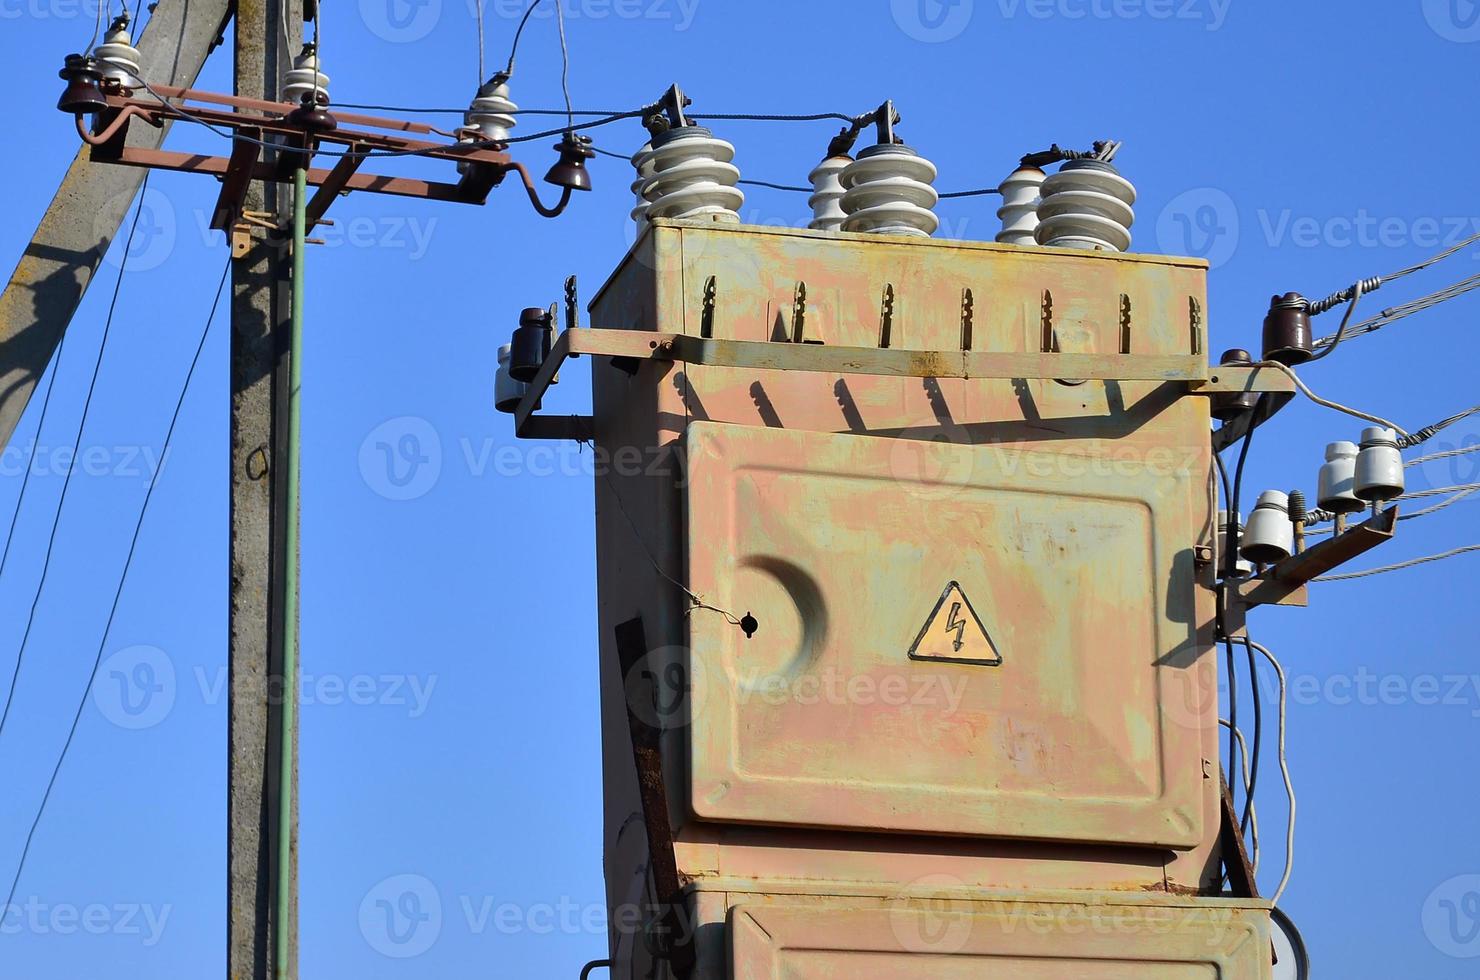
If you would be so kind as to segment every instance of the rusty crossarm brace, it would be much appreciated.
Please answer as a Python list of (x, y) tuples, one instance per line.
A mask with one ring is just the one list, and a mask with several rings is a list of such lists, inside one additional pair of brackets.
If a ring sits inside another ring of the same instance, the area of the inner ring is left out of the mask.
[(1310, 582), (1393, 538), (1399, 511), (1398, 506), (1392, 506), (1368, 520), (1276, 564), (1260, 575), (1239, 583), (1232, 605), (1241, 606), (1245, 609), (1260, 605), (1269, 604), (1305, 606), (1308, 602), (1306, 585)]
[[(289, 118), (293, 105), (160, 85), (153, 92), (172, 101), (107, 95), (108, 110), (99, 119), (104, 131), (122, 125), (117, 136), (104, 141), (84, 130), (92, 162), (211, 175), (223, 180), (211, 227), (226, 231), (239, 220), (241, 203), (251, 180), (282, 182), (292, 180), (292, 170), (263, 162), (260, 143), (267, 136), (282, 138), (286, 147), (303, 146), (305, 131)], [(401, 134), (429, 135), (435, 132), (427, 125), (341, 112), (337, 121), (368, 128), (315, 131), (309, 153), (311, 157), (320, 143), (336, 145), (341, 153), (332, 169), (308, 167), (307, 183), (320, 189), (309, 207), (309, 226), (321, 221), (330, 204), (339, 194), (356, 191), (480, 205), (509, 172), (522, 169), (502, 150), (470, 143), (446, 143), (413, 138)], [(231, 129), (244, 138), (234, 142), (230, 156), (216, 156), (125, 145), (124, 138), (130, 118), (158, 126), (187, 116), (220, 129)], [(457, 183), (360, 173), (367, 154), (377, 151), (469, 164), (466, 175)]]

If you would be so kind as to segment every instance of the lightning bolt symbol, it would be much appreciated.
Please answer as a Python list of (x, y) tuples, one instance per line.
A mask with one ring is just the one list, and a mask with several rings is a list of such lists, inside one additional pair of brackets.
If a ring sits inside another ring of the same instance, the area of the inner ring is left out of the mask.
[(953, 602), (945, 629), (948, 633), (953, 630), (957, 633), (953, 643), (953, 652), (959, 652), (964, 644), (964, 633), (967, 625), (967, 621), (958, 617), (961, 606), (961, 602)]

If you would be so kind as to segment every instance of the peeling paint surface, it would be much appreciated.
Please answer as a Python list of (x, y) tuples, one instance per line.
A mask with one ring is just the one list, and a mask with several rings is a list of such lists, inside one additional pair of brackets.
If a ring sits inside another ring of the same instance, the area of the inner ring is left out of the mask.
[[(660, 719), (678, 870), (693, 885), (702, 977), (977, 976), (984, 969), (1021, 976), (1265, 978), (1256, 955), (1141, 966), (1135, 943), (1120, 942), (1120, 956), (1043, 969), (1015, 961), (801, 957), (752, 968), (725, 922), (737, 904), (804, 902), (824, 933), (851, 893), (899, 897), (923, 879), (944, 879), (963, 892), (1143, 894), (1165, 903), (1218, 887), (1217, 694), (1211, 576), (1193, 561), (1194, 548), (1212, 544), (1207, 401), (1174, 382), (880, 377), (645, 361), (631, 375), (598, 360), (593, 370), (595, 442), (607, 458), (626, 448), (673, 464), (596, 480), (609, 901), (628, 904), (647, 862), (627, 735), (628, 685), (614, 668), (613, 625), (641, 614), (653, 649), (644, 669), (673, 683)], [(591, 305), (591, 325), (738, 340), (894, 348), (932, 364), (961, 352), (1068, 353), (1111, 358), (1205, 354), (1189, 309), (1206, 309), (1205, 264), (1196, 260), (659, 221), (643, 235)], [(910, 657), (911, 646), (934, 617), (937, 652), (969, 639), (949, 610), (934, 607), (957, 582), (1001, 664)], [(615, 976), (647, 975), (642, 943), (614, 935)], [(1268, 917), (1256, 907), (1238, 912), (1258, 936)], [(1132, 321), (1122, 324), (1122, 296), (1131, 297)]]

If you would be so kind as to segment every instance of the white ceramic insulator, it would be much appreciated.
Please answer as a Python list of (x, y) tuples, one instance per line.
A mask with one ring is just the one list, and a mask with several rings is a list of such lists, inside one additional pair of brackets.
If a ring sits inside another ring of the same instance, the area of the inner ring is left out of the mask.
[(474, 98), (464, 116), (465, 128), (477, 130), (483, 140), (505, 142), (510, 138), (510, 132), (517, 124), (517, 118), (512, 114), (518, 111), (518, 105), (511, 101), (507, 83), (501, 83), (485, 94), (480, 94)]
[(630, 213), (630, 218), (640, 226), (646, 223), (650, 202), (644, 197), (643, 189), (648, 179), (653, 175), (655, 168), (653, 162), (653, 148), (651, 142), (647, 142), (630, 158), (637, 175), (630, 186), (636, 202)]
[(1046, 177), (1045, 172), (1036, 167), (1021, 166), (999, 185), (1004, 204), (997, 210), (997, 215), (1002, 222), (1002, 227), (995, 237), (996, 242), (1017, 245), (1034, 245), (1038, 219), (1037, 211), (1040, 200), (1040, 191)]
[(1358, 448), (1356, 444), (1344, 441), (1329, 443), (1326, 450), (1326, 461), (1319, 472), (1317, 501), (1319, 508), (1338, 513), (1353, 513), (1366, 509), (1363, 501), (1357, 497), (1354, 491)]
[(102, 62), (99, 67), (103, 79), (114, 79), (125, 89), (133, 90), (141, 86), (140, 73), (141, 52), (133, 46), (131, 34), (126, 25), (119, 25), (110, 28), (105, 34), (103, 43), (96, 45), (93, 55)]
[(904, 146), (880, 144), (862, 151), (840, 176), (845, 191), (841, 204), (846, 216), (842, 226), (843, 231), (930, 238), (939, 226), (939, 220), (932, 210), (940, 197), (932, 185), (938, 169), (929, 161)]
[(1404, 467), (1394, 429), (1382, 427), (1371, 427), (1363, 430), (1360, 452), (1356, 460), (1353, 489), (1356, 496), (1365, 501), (1386, 501), (1402, 495), (1405, 488)]
[(845, 190), (841, 181), (842, 174), (853, 161), (848, 155), (840, 155), (824, 159), (809, 175), (814, 191), (808, 200), (814, 214), (809, 226), (813, 230), (836, 231), (841, 230), (847, 215), (842, 206)]
[(655, 139), (650, 161), (654, 171), (641, 184), (642, 195), (648, 203), (647, 217), (684, 219), (705, 218), (724, 223), (739, 223), (739, 211), (746, 198), (736, 185), (740, 178), (740, 171), (731, 162), (735, 152), (734, 145), (715, 137), (703, 127), (686, 127), (670, 131)]
[(1294, 551), (1294, 528), (1290, 519), (1288, 495), (1282, 491), (1270, 490), (1262, 493), (1254, 510), (1251, 514), (1242, 540), (1241, 555), (1248, 560), (1262, 564), (1272, 564), (1289, 557)]
[[(1241, 538), (1244, 530), (1240, 522), (1234, 537), (1229, 536), (1231, 530), (1227, 511), (1221, 509), (1218, 513), (1218, 522), (1220, 538), (1219, 557), (1219, 569), (1223, 567), (1226, 560), (1225, 556), (1231, 550), (1236, 550), (1235, 538)], [(1254, 571), (1252, 563), (1240, 557), (1235, 557), (1235, 575), (1242, 576), (1250, 574)]]
[(316, 51), (308, 50), (295, 57), (294, 68), (286, 73), (282, 94), (282, 101), (295, 105), (301, 104), (304, 95), (320, 92), (327, 98), (330, 78), (320, 70), (321, 65)]
[[(510, 137), (510, 132), (517, 124), (516, 113), (519, 107), (509, 98), (509, 88), (506, 81), (486, 91), (480, 88), (479, 94), (473, 99), (464, 115), (464, 130), (458, 141), (466, 143), (484, 141), (506, 142)], [(467, 173), (474, 165), (465, 161), (458, 164), (458, 173)]]
[(1069, 162), (1042, 183), (1037, 213), (1038, 221), (1035, 237), (1038, 244), (1055, 247), (1123, 252), (1130, 248), (1136, 193), (1133, 185), (1108, 164), (1092, 160), (1078, 160)]

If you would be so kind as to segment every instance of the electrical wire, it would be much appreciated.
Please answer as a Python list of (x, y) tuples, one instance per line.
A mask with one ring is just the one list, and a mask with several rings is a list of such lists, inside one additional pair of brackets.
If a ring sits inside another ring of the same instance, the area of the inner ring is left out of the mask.
[[(87, 683), (80, 699), (70, 727), (27, 835), (8, 893), (4, 909), (10, 908), (36, 832), (77, 731), (102, 660), (139, 541), (141, 531), (157, 481), (155, 478), (148, 483), (132, 534), (122, 569)], [(186, 395), (198, 364), (229, 275), (231, 265), (229, 259), (218, 285), (210, 311), (185, 377), (164, 439), (161, 459), (167, 455)]]
[[(692, 605), (686, 610), (686, 617), (694, 608), (704, 609), (719, 613), (731, 626), (742, 627), (742, 620), (730, 611), (707, 602), (703, 596), (693, 591), (677, 579), (667, 573), (649, 549), (645, 540), (623, 503), (619, 489), (602, 467), (597, 469), (611, 493), (618, 510), (622, 515), (644, 555), (658, 575), (683, 593), (690, 601)], [(588, 440), (578, 440), (583, 446)]]
[[(480, 148), (514, 145), (596, 128), (643, 115), (644, 109), (613, 111), (587, 122), (574, 124), (574, 115), (596, 115), (592, 110), (517, 110), (511, 114), (567, 115), (567, 126), (496, 141), (475, 141), (462, 145)], [(179, 119), (199, 125), (223, 138), (279, 150), (280, 144), (226, 131), (194, 115), (155, 91), (136, 73), (129, 71), (142, 88)], [(813, 121), (821, 119), (852, 119), (835, 112), (806, 115), (756, 114), (689, 114), (690, 119), (720, 119), (762, 121)], [(424, 149), (401, 150), (338, 151), (320, 148), (315, 151), (317, 156), (371, 158), (415, 156), (426, 156), (429, 151)], [(466, 109), (425, 109), (415, 110), (395, 106), (343, 103), (336, 103), (339, 107), (386, 111), (413, 111), (464, 114)], [(743, 180), (739, 182), (791, 192), (811, 193), (813, 188), (760, 181)], [(941, 200), (1001, 193), (994, 189), (979, 189), (941, 194)], [(592, 147), (598, 154), (625, 160), (626, 156), (608, 150)], [(118, 63), (104, 60), (111, 66)]]
[[(49, 534), (39, 579), (36, 585), (3, 707), (0, 711), (0, 738), (12, 706), (18, 679), (44, 588), (55, 546), (62, 513), (75, 466), (68, 466), (64, 478)], [(147, 170), (140, 186), (137, 205), (119, 264), (118, 272), (103, 328), (102, 335), (72, 446), (71, 458), (75, 459), (82, 438), (99, 375), (121, 289), (129, 253), (142, 212), (150, 176)]]
[[(1227, 583), (1232, 576), (1228, 571), (1224, 571), (1217, 589), (1215, 619), (1218, 636), (1225, 645), (1225, 666), (1228, 683), (1230, 724), (1237, 726), (1237, 678), (1235, 653), (1232, 643), (1228, 640), (1227, 617)], [(1220, 528), (1215, 528), (1215, 536), (1221, 548), (1226, 547), (1227, 553), (1223, 556), (1225, 566), (1236, 570), (1240, 523), (1238, 515), (1234, 513), (1229, 516), (1229, 532), (1225, 538)], [(1214, 451), (1213, 456), (1216, 472), (1221, 483), (1225, 504), (1231, 505), (1232, 497), (1228, 475), (1220, 454)], [(1238, 758), (1230, 741), (1227, 772), (1232, 779), (1239, 771), (1236, 767)], [(1230, 561), (1228, 554), (1233, 555)]]
[[(813, 194), (814, 188), (805, 186), (789, 185), (757, 179), (741, 179), (736, 182), (742, 185), (757, 186), (785, 192)], [(1000, 189), (988, 189), (947, 193), (939, 195), (941, 200), (974, 196), (985, 194), (1000, 193)], [(599, 147), (590, 147), (599, 155), (631, 163), (627, 155)]]
[(1432, 425), (1425, 427), (1410, 435), (1405, 436), (1399, 440), (1399, 449), (1411, 448), (1429, 440), (1448, 427), (1462, 420), (1480, 412), (1480, 406), (1476, 406), (1453, 415)]
[(993, 195), (999, 195), (1002, 193), (1000, 187), (994, 188), (984, 188), (972, 190), (944, 193), (938, 195), (941, 200)]
[(1426, 463), (1438, 460), (1476, 453), (1480, 451), (1480, 444), (1428, 454), (1405, 462), (1405, 468), (1409, 468)]
[(481, 87), (485, 79), (485, 9), (484, 0), (476, 0), (477, 36), (478, 55), (477, 60), (477, 86)]
[[(1251, 768), (1247, 776), (1250, 790), (1245, 799), (1245, 808), (1240, 819), (1240, 830), (1246, 830), (1249, 822), (1249, 810), (1257, 787), (1262, 735), (1262, 701), (1256, 663), (1251, 651), (1249, 655), (1250, 679), (1254, 715)], [(1245, 434), (1233, 477), (1230, 504), (1230, 514), (1237, 515), (1241, 512), (1241, 496), (1245, 468), (1257, 427), (1251, 424)], [(1228, 548), (1224, 571), (1225, 579), (1235, 578), (1237, 570), (1237, 553), (1240, 545), (1237, 541)], [(1261, 394), (1250, 412), (1256, 419), (1262, 411), (1268, 396)], [(1236, 686), (1234, 675), (1230, 672), (1230, 699)], [(1235, 516), (1230, 526), (1238, 524)], [(1230, 756), (1234, 749), (1230, 743)], [(1230, 720), (1234, 717), (1231, 709)]]
[[(290, 56), (294, 46), (292, 37), (290, 35), (288, 23), (290, 7), (286, 2), (278, 5), (279, 15), (277, 19), (281, 31), (283, 42), (283, 50)], [(278, 84), (273, 93), (275, 98), (280, 98), (282, 82), (279, 78)], [(301, 23), (300, 25), (300, 40), (301, 38)]]
[[(1353, 325), (1346, 333), (1346, 340), (1374, 332), (1392, 323), (1428, 309), (1480, 287), (1480, 274), (1476, 274), (1453, 284), (1409, 302), (1386, 309), (1376, 316)], [(1318, 348), (1335, 343), (1335, 335), (1317, 339), (1313, 346)]]
[(1465, 492), (1473, 492), (1480, 489), (1480, 483), (1472, 483), (1436, 488), (1432, 488), (1405, 493), (1394, 499), (1398, 501), (1405, 501)]
[(15, 508), (8, 529), (3, 550), (0, 554), (0, 579), (3, 574), (14, 538), (19, 516), (30, 482), (30, 478), (56, 380), (61, 365), (63, 349), (67, 334), (63, 331), (52, 363), (36, 429), (32, 441)]
[[(1347, 335), (1348, 328), (1359, 301), (1369, 285), (1375, 287), (1381, 285), (1381, 280), (1362, 280), (1353, 285), (1350, 290), (1350, 299), (1345, 313), (1338, 330), (1329, 344), (1321, 347), (1308, 359), (1306, 363), (1314, 363), (1335, 352)], [(1312, 313), (1317, 312), (1312, 308)]]
[(1480, 240), (1480, 234), (1476, 234), (1421, 262), (1383, 277), (1384, 282), (1389, 282), (1401, 278), (1429, 267), (1470, 245)]
[(92, 36), (83, 50), (90, 53), (94, 48), (102, 31), (102, 26), (105, 21), (107, 12), (107, 0), (96, 0), (96, 11)]
[[(1408, 521), (1424, 517), (1443, 510), (1475, 494), (1480, 492), (1480, 485), (1473, 485), (1466, 488), (1460, 489), (1451, 498), (1433, 506), (1412, 513), (1399, 515), (1397, 521)], [(1334, 534), (1335, 527), (1324, 527), (1307, 530), (1307, 534), (1316, 536)], [(1455, 490), (1457, 488), (1443, 488), (1439, 493)], [(1325, 512), (1315, 512), (1323, 515), (1322, 520), (1332, 519), (1324, 516)], [(1420, 496), (1430, 496), (1425, 493)]]
[(1480, 235), (1474, 235), (1427, 259), (1388, 275), (1360, 280), (1348, 288), (1309, 305), (1308, 312), (1313, 316), (1347, 302), (1347, 310), (1339, 329), (1335, 334), (1316, 340), (1313, 345), (1316, 352), (1309, 362), (1317, 361), (1331, 354), (1347, 339), (1372, 332), (1386, 325), (1480, 286), (1480, 276), (1475, 276), (1415, 301), (1392, 308), (1351, 328), (1350, 322), (1358, 301), (1363, 294), (1375, 291), (1385, 284), (1428, 268), (1480, 239)]
[(1416, 512), (1399, 516), (1399, 521), (1411, 520), (1432, 514), (1442, 510), (1471, 496), (1480, 491), (1480, 487), (1475, 487), (1459, 492), (1449, 499), (1438, 504)]
[[(337, 102), (333, 104), (338, 108), (418, 114), (439, 114), (462, 115), (467, 112), (467, 108), (429, 107), (413, 107), (394, 105), (361, 103)], [(560, 108), (522, 108), (501, 113), (514, 116), (525, 115), (561, 116), (567, 115), (567, 110)], [(580, 116), (604, 116), (616, 114), (626, 111), (613, 109), (591, 110), (574, 109), (572, 114)]]
[(565, 103), (568, 127), (574, 127), (574, 116), (569, 85), (569, 77), (570, 61), (566, 33), (564, 10), (562, 0), (556, 0), (556, 13), (558, 33), (562, 60), (561, 83)]
[(1309, 305), (1310, 315), (1317, 315), (1348, 301), (1357, 295), (1359, 285), (1361, 290), (1369, 293), (1377, 290), (1383, 285), (1430, 267), (1471, 244), (1480, 241), (1480, 233), (1466, 239), (1418, 263), (1384, 276), (1371, 277), (1360, 281), (1355, 285)]
[(780, 191), (789, 192), (808, 193), (812, 193), (812, 188), (789, 185), (785, 185), (756, 179), (741, 179), (736, 182), (742, 185), (763, 187)]
[(1278, 744), (1279, 764), (1289, 804), (1287, 823), (1285, 864), (1280, 882), (1271, 899), (1271, 903), (1277, 906), (1289, 883), (1293, 869), (1295, 850), (1295, 835), (1297, 800), (1289, 770), (1287, 752), (1287, 682), (1284, 669), (1268, 648), (1245, 637), (1238, 637), (1237, 641), (1244, 644), (1251, 650), (1261, 653), (1274, 669), (1279, 681)]
[[(100, 59), (106, 64), (119, 66), (139, 82), (140, 86), (175, 117), (201, 126), (227, 140), (244, 142), (266, 148), (281, 150), (281, 144), (224, 130), (176, 105), (153, 89), (144, 79), (127, 67), (106, 59)], [(533, 134), (496, 141), (486, 140), (463, 143), (463, 148), (482, 148), (499, 147), (558, 136), (568, 132), (594, 128), (641, 115), (641, 110), (633, 110), (574, 126), (557, 128)], [(365, 159), (394, 157), (427, 156), (432, 150), (422, 148), (398, 150), (339, 151), (320, 148), (315, 150), (315, 155), (329, 158), (350, 157)]]
[[(1252, 843), (1251, 856), (1251, 863), (1256, 874), (1259, 866), (1260, 848), (1257, 815), (1254, 805), (1251, 801), (1248, 808), (1250, 816), (1250, 834)], [(1243, 768), (1246, 773), (1249, 768), (1248, 746), (1242, 731), (1236, 727), (1227, 719), (1220, 718), (1219, 722), (1221, 726), (1228, 729), (1232, 738), (1236, 740), (1243, 763)], [(1250, 796), (1248, 780), (1245, 780), (1244, 787), (1246, 795)]]
[[(320, 24), (322, 17), (322, 5), (316, 2), (313, 22), (313, 28), (312, 41), (315, 59), (313, 70), (313, 96), (314, 104), (318, 106), (320, 94), (324, 94), (325, 102), (328, 95), (323, 93), (319, 82), (320, 75), (319, 66), (321, 62), (322, 49), (320, 45)], [(309, 0), (303, 0), (303, 14), (306, 19)]]
[[(698, 121), (804, 122), (836, 120), (851, 122), (853, 117), (833, 112), (794, 114), (772, 113), (685, 113), (688, 119)], [(463, 115), (467, 108), (437, 107), (419, 107), (372, 103), (335, 102), (339, 108), (419, 114), (438, 114)], [(509, 115), (530, 115), (563, 116), (568, 114), (566, 108), (523, 108), (509, 111)], [(570, 109), (569, 113), (580, 116), (626, 115), (630, 110), (604, 109)]]
[(1480, 543), (1453, 549), (1442, 553), (1386, 566), (1355, 572), (1322, 576), (1312, 580), (1318, 582), (1330, 582), (1351, 580), (1373, 576), (1406, 569), (1480, 551)]
[(1368, 414), (1342, 404), (1322, 398), (1314, 393), (1289, 366), (1277, 361), (1266, 360), (1256, 363), (1254, 367), (1276, 369), (1290, 378), (1300, 392), (1316, 404), (1394, 430), (1399, 436), (1408, 437), (1408, 432), (1396, 424), (1379, 416)]
[[(507, 64), (504, 74), (512, 76), (514, 72), (516, 55), (523, 31), (535, 9), (540, 6), (543, 0), (532, 0), (521, 19), (514, 36)], [(480, 71), (480, 84), (482, 80)], [(460, 112), (465, 110), (457, 110)]]

